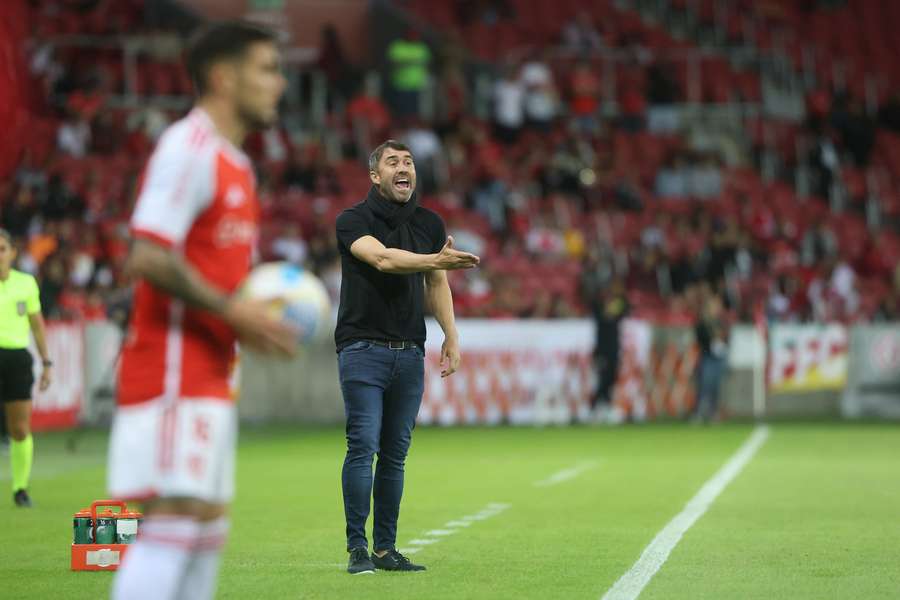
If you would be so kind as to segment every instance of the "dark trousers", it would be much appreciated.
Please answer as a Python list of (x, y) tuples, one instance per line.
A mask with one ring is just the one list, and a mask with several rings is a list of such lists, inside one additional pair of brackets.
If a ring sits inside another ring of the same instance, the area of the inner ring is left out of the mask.
[[(338, 356), (340, 380), (345, 405), (347, 450), (342, 473), (342, 482), (346, 524), (347, 550), (367, 546), (366, 525), (371, 503), (374, 499), (374, 550), (394, 549), (396, 541), (397, 525), (404, 481), (404, 466), (424, 389), (424, 352), (417, 347), (403, 350), (394, 350), (367, 342), (357, 342), (344, 348)], [(372, 460), (377, 453), (378, 457), (373, 479)]]
[(597, 376), (597, 388), (592, 400), (592, 408), (596, 408), (600, 403), (607, 406), (611, 404), (619, 368), (619, 347), (605, 349), (595, 356), (595, 361)]

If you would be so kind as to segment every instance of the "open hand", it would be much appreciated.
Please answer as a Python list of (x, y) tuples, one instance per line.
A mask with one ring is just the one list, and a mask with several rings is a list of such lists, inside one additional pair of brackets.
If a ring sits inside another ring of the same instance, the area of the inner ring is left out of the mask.
[(440, 364), (442, 368), (441, 377), (446, 377), (456, 372), (460, 364), (461, 360), (459, 345), (458, 340), (451, 338), (446, 338), (442, 346), (441, 353)]
[(455, 250), (453, 246), (454, 241), (452, 236), (448, 236), (446, 241), (436, 259), (436, 263), (437, 269), (444, 270), (453, 270), (473, 268), (480, 263), (480, 258), (472, 254)]
[(52, 382), (52, 367), (43, 367), (40, 378), (39, 385), (39, 390), (42, 392), (48, 389)]

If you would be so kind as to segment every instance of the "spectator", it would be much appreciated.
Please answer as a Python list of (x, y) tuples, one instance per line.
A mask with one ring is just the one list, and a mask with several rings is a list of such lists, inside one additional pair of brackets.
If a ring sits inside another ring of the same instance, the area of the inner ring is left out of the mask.
[(869, 117), (861, 100), (855, 99), (850, 102), (846, 115), (837, 127), (841, 135), (843, 144), (847, 149), (857, 167), (866, 167), (869, 163), (871, 152), (875, 142), (875, 124)]
[(321, 30), (320, 45), (318, 50), (317, 67), (323, 72), (328, 83), (328, 90), (335, 93), (340, 100), (345, 101), (350, 95), (353, 83), (353, 69), (346, 56), (336, 28), (331, 22), (323, 26)]
[(680, 127), (680, 115), (674, 104), (682, 96), (677, 84), (669, 74), (675, 65), (665, 65), (660, 62), (655, 62), (648, 67), (645, 94), (650, 106), (647, 112), (647, 124), (650, 131), (657, 133), (669, 133), (677, 131)]
[(594, 69), (589, 61), (581, 59), (576, 64), (572, 72), (569, 85), (570, 89), (570, 113), (574, 119), (576, 130), (584, 134), (592, 135), (596, 133), (598, 125), (597, 119), (600, 105), (601, 82), (596, 69)]
[(641, 232), (640, 241), (645, 250), (653, 250), (657, 249), (665, 252), (667, 245), (667, 233), (669, 218), (666, 213), (660, 212), (656, 214), (653, 222), (647, 225)]
[(445, 174), (447, 170), (443, 147), (440, 139), (433, 129), (426, 127), (420, 120), (416, 120), (401, 136), (401, 140), (408, 145), (415, 160), (417, 179), (417, 188), (422, 196), (429, 196), (439, 189), (445, 180)]
[(394, 40), (387, 48), (387, 55), (390, 73), (391, 93), (391, 107), (394, 115), (400, 118), (415, 117), (420, 115), (420, 106), (422, 94), (429, 82), (429, 68), (432, 56), (429, 47), (422, 41), (419, 32), (413, 29), (409, 29), (405, 37)]
[(637, 175), (632, 168), (629, 168), (618, 182), (613, 193), (616, 204), (620, 209), (631, 211), (642, 211), (644, 206), (641, 189), (638, 183)]
[(54, 174), (49, 181), (46, 195), (40, 207), (42, 216), (49, 221), (59, 221), (71, 217), (80, 218), (84, 212), (85, 206), (83, 199), (71, 191), (69, 187), (59, 174)]
[(528, 62), (523, 65), (520, 77), (524, 90), (524, 104), (526, 120), (529, 126), (543, 133), (549, 131), (558, 112), (558, 94), (551, 70), (549, 66), (549, 54), (535, 53)]
[(655, 182), (655, 194), (661, 198), (685, 198), (689, 195), (688, 190), (688, 175), (683, 156), (679, 153), (673, 153), (668, 159), (666, 163), (657, 171)]
[(378, 89), (378, 79), (376, 74), (370, 72), (366, 77), (360, 94), (353, 98), (347, 108), (347, 115), (352, 129), (353, 139), (361, 156), (367, 157), (370, 151), (378, 141), (389, 137), (390, 119), (390, 113), (381, 100)]
[(55, 253), (59, 246), (59, 241), (57, 235), (58, 229), (56, 223), (47, 223), (43, 230), (35, 233), (28, 239), (27, 253), (34, 261), (37, 265), (41, 265), (48, 257)]
[(549, 219), (539, 214), (533, 221), (532, 225), (526, 236), (525, 241), (526, 249), (532, 256), (539, 257), (554, 257), (558, 258), (565, 255), (566, 249), (565, 239), (561, 231), (549, 224)]
[(57, 136), (57, 146), (64, 153), (74, 157), (82, 157), (86, 155), (91, 143), (91, 133), (90, 126), (86, 119), (78, 115), (72, 114), (60, 125)]
[(439, 128), (443, 133), (449, 133), (456, 130), (467, 111), (469, 95), (467, 83), (462, 67), (453, 59), (446, 62), (438, 83), (438, 91), (436, 100)]
[(111, 155), (118, 151), (122, 145), (122, 127), (117, 122), (113, 112), (105, 111), (98, 114), (93, 123), (91, 138), (91, 153), (107, 156)]
[(839, 152), (831, 136), (825, 133), (818, 136), (814, 144), (810, 160), (813, 179), (813, 190), (820, 198), (830, 199), (833, 182), (838, 173), (840, 166)]
[(310, 193), (314, 192), (319, 188), (320, 174), (322, 169), (320, 155), (320, 149), (316, 144), (310, 143), (293, 153), (283, 175), (283, 184), (290, 188), (297, 188)]
[(454, 217), (448, 220), (448, 234), (454, 238), (454, 247), (458, 250), (474, 254), (480, 256), (485, 254), (487, 243), (483, 236), (467, 226), (466, 221), (460, 217)]
[(299, 266), (303, 266), (307, 257), (307, 246), (300, 233), (299, 227), (293, 223), (289, 223), (282, 229), (282, 233), (273, 242), (271, 248), (272, 255), (277, 259), (284, 260)]
[(715, 156), (711, 154), (708, 154), (702, 158), (694, 166), (690, 168), (688, 176), (688, 191), (689, 195), (697, 199), (706, 200), (718, 197), (721, 193), (722, 183), (721, 170)]
[(507, 145), (513, 144), (517, 141), (525, 120), (525, 111), (524, 107), (525, 95), (525, 87), (519, 78), (517, 78), (513, 66), (508, 66), (504, 69), (502, 77), (495, 83), (493, 95), (494, 103), (493, 115), (494, 119), (494, 132), (497, 139)]
[(562, 34), (562, 40), (564, 48), (575, 53), (582, 54), (594, 52), (603, 49), (604, 45), (602, 37), (595, 27), (589, 12), (581, 11), (565, 25)]
[(57, 318), (61, 316), (59, 304), (59, 299), (65, 288), (66, 280), (65, 264), (59, 256), (54, 256), (47, 259), (41, 270), (40, 298), (42, 311), (45, 317), (52, 318)]
[(13, 199), (0, 207), (2, 219), (2, 227), (14, 238), (24, 238), (28, 233), (37, 208), (31, 188), (25, 185), (19, 185), (15, 190)]
[(625, 132), (635, 133), (643, 130), (645, 123), (646, 101), (642, 93), (634, 86), (630, 86), (625, 89), (619, 101), (620, 113), (619, 125)]
[(802, 239), (800, 245), (800, 263), (805, 266), (811, 266), (826, 260), (830, 260), (836, 256), (838, 252), (838, 246), (836, 236), (827, 224), (826, 219), (819, 217), (811, 228), (807, 230)]
[(283, 127), (277, 126), (273, 126), (261, 131), (260, 138), (262, 153), (262, 159), (270, 163), (279, 164), (284, 164), (292, 152), (291, 142), (288, 133)]
[(168, 127), (170, 121), (165, 112), (156, 107), (150, 106), (133, 112), (127, 118), (126, 125), (128, 130), (142, 134), (150, 144), (155, 143), (164, 130)]

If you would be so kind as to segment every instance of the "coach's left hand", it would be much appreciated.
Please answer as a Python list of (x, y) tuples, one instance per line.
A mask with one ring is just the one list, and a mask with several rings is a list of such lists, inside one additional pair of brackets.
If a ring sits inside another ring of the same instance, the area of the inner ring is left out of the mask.
[(446, 377), (457, 371), (461, 360), (458, 339), (454, 338), (446, 338), (442, 346), (440, 363), (442, 367), (441, 377)]
[(52, 367), (44, 367), (42, 370), (40, 379), (39, 384), (39, 389), (41, 392), (46, 391), (49, 387), (52, 380), (51, 375), (51, 371)]

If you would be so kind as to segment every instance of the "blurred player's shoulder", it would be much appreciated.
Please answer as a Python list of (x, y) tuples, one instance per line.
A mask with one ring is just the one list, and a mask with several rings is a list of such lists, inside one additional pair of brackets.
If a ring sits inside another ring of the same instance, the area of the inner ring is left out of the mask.
[(162, 154), (180, 156), (185, 159), (216, 150), (219, 144), (219, 137), (211, 120), (201, 109), (195, 108), (179, 120), (171, 124), (161, 135), (154, 150), (154, 156)]

